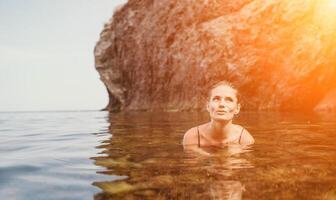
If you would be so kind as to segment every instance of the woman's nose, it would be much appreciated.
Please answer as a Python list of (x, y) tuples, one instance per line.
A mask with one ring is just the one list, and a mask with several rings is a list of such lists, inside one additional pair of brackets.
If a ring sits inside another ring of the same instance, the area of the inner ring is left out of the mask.
[(219, 102), (219, 106), (222, 107), (226, 106), (225, 105), (225, 101), (224, 100), (220, 100)]

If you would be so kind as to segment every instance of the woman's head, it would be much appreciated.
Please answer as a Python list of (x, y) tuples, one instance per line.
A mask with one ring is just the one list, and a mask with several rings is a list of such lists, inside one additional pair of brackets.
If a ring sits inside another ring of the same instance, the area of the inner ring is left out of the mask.
[(239, 101), (240, 100), (238, 90), (230, 83), (226, 81), (222, 81), (213, 85), (209, 90), (207, 105), (207, 109), (209, 113), (212, 120), (221, 121), (229, 121), (233, 119), (234, 115), (238, 114), (240, 110), (240, 106)]
[(207, 97), (209, 101), (213, 90), (214, 89), (217, 87), (221, 86), (225, 86), (229, 87), (235, 91), (236, 93), (236, 97), (239, 104), (241, 98), (240, 95), (240, 94), (237, 88), (231, 83), (225, 80), (218, 82), (212, 85), (211, 86), (208, 90), (208, 95)]

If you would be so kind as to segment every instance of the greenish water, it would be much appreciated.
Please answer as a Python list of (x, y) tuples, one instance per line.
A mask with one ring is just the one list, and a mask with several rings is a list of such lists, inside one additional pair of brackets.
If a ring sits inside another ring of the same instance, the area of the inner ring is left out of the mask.
[(191, 127), (207, 121), (207, 113), (133, 113), (113, 114), (109, 114), (109, 131), (112, 136), (97, 146), (101, 154), (92, 158), (97, 166), (104, 167), (98, 173), (118, 178), (113, 181), (96, 181), (92, 184), (102, 190), (93, 197), (97, 199), (336, 199), (336, 169), (335, 165), (336, 157), (336, 115), (328, 114), (259, 113), (242, 113), (235, 122), (242, 125), (250, 131), (257, 141), (250, 149), (243, 149), (239, 146), (233, 146), (222, 148), (212, 148), (204, 149), (213, 155), (209, 157), (202, 156), (195, 153), (184, 151), (181, 142), (184, 132)]

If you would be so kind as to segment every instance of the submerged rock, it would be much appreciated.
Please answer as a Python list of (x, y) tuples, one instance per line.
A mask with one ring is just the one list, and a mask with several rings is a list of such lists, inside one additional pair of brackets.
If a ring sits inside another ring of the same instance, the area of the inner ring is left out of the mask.
[(291, 110), (336, 109), (336, 99), (333, 94), (336, 87), (336, 47), (336, 4), (329, 0), (226, 0), (222, 1), (208, 0), (193, 1), (189, 0), (129, 0), (126, 4), (117, 10), (111, 19), (105, 26), (95, 48), (95, 64), (102, 81), (106, 85), (109, 95), (108, 110), (156, 110), (175, 111), (201, 109), (205, 108), (205, 98), (209, 86), (221, 80), (228, 80), (234, 83), (243, 95), (243, 109), (260, 110)]

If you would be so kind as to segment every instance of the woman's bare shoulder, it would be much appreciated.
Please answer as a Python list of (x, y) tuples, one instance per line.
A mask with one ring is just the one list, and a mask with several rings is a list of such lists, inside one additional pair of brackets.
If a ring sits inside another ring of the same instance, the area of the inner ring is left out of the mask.
[(184, 135), (183, 141), (183, 145), (198, 145), (198, 131), (201, 135), (202, 132), (204, 132), (208, 123), (205, 123), (189, 129)]
[(242, 131), (241, 134), (241, 136), (240, 143), (246, 145), (250, 145), (255, 143), (255, 141), (251, 133), (244, 127), (240, 125), (236, 124), (235, 125), (237, 129)]
[(197, 131), (197, 127), (193, 127), (186, 131), (185, 135), (184, 133), (183, 141), (183, 145), (189, 145), (198, 144)]

